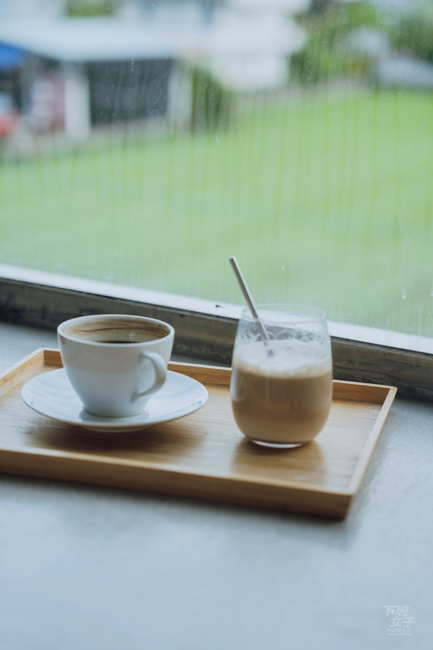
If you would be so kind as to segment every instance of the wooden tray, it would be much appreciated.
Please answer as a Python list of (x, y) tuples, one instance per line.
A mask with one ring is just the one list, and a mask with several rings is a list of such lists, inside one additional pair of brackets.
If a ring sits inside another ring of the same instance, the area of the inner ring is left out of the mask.
[(322, 433), (312, 443), (296, 449), (284, 451), (261, 448), (247, 441), (237, 428), (232, 415), (229, 394), (230, 370), (190, 364), (170, 363), (169, 369), (191, 376), (205, 384), (209, 392), (209, 402), (194, 414), (133, 434), (116, 434), (106, 437), (41, 416), (25, 405), (20, 396), (21, 387), (33, 376), (63, 366), (58, 350), (39, 349), (7, 371), (0, 379), (0, 472), (4, 472), (139, 489), (268, 507), (294, 510), (338, 517), (345, 517), (357, 491), (396, 394), (396, 387), (335, 381), (333, 404), (329, 421)]

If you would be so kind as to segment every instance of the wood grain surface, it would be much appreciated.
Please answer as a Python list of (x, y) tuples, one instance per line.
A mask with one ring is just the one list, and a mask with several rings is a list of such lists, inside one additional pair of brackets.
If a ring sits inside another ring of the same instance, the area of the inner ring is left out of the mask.
[(334, 395), (330, 418), (325, 428), (314, 441), (302, 447), (285, 451), (262, 448), (247, 441), (239, 431), (232, 416), (229, 392), (230, 370), (189, 364), (170, 363), (169, 369), (191, 376), (206, 385), (209, 392), (209, 401), (202, 409), (190, 415), (135, 433), (107, 435), (64, 424), (37, 414), (24, 404), (20, 395), (21, 388), (32, 376), (61, 367), (61, 360), (58, 350), (38, 350), (0, 377), (0, 471), (167, 493), (340, 517), (347, 515), (351, 502), (359, 487), (379, 436), (384, 426), (396, 393), (394, 387), (334, 381)]

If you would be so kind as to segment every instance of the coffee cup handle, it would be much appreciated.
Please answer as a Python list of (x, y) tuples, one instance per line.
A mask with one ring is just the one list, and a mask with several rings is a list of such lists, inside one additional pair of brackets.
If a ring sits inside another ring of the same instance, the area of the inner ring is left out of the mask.
[(141, 355), (140, 362), (147, 360), (151, 362), (155, 370), (156, 375), (154, 384), (149, 389), (140, 392), (136, 392), (133, 396), (133, 401), (139, 398), (150, 395), (160, 389), (165, 384), (167, 373), (165, 362), (160, 354), (151, 352), (143, 352)]

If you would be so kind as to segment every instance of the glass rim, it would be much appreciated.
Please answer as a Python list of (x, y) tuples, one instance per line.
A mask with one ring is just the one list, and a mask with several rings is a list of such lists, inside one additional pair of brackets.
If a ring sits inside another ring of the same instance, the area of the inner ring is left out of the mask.
[[(255, 305), (260, 317), (260, 311), (266, 311), (267, 309), (272, 313), (284, 315), (286, 313), (287, 316), (298, 316), (302, 319), (302, 323), (311, 323), (325, 320), (327, 322), (327, 316), (325, 311), (321, 308), (299, 303), (271, 302), (273, 303), (260, 303)], [(254, 322), (254, 318), (249, 307), (243, 307), (240, 318), (249, 321)], [(299, 308), (299, 310), (308, 310), (311, 314), (303, 313), (297, 313), (284, 312), (284, 308)], [(275, 307), (282, 307), (281, 311), (277, 311)], [(271, 311), (274, 307), (275, 311)]]

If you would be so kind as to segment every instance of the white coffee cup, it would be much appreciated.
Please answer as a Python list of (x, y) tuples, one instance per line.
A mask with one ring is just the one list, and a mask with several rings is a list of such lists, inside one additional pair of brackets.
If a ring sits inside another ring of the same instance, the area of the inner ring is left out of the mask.
[(76, 318), (63, 322), (58, 328), (58, 341), (63, 364), (70, 382), (88, 412), (102, 417), (123, 417), (136, 415), (144, 410), (151, 396), (162, 387), (166, 379), (167, 365), (171, 355), (174, 338), (174, 329), (169, 324), (154, 319), (129, 315), (93, 315)]

